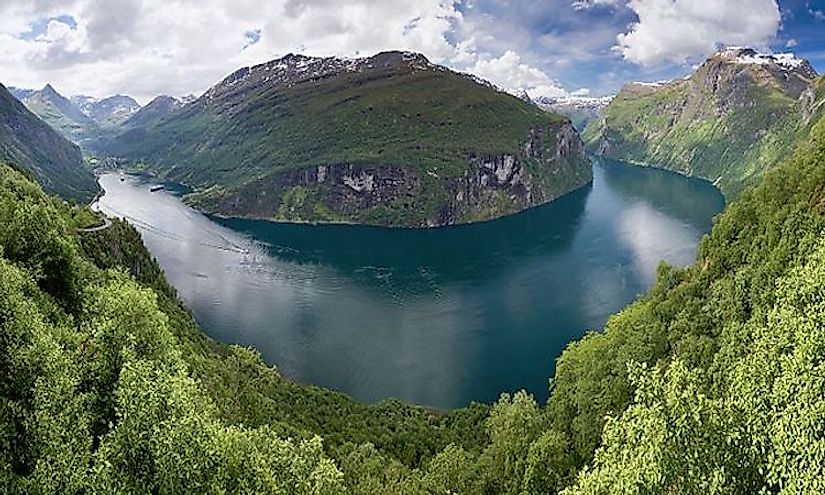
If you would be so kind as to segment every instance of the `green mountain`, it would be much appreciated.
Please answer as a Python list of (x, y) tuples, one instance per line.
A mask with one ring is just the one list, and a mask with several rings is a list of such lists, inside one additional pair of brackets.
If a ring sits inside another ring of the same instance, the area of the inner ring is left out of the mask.
[(82, 146), (86, 140), (97, 138), (100, 133), (100, 125), (85, 113), (73, 102), (56, 91), (51, 85), (47, 84), (43, 89), (34, 91), (17, 89), (12, 90), (31, 112), (35, 114), (69, 140)]
[(125, 133), (112, 143), (109, 150), (163, 177), (193, 186), (196, 190), (187, 201), (210, 213), (285, 221), (359, 223), (394, 226), (437, 226), (490, 219), (551, 201), (589, 182), (593, 174), (581, 141), (567, 119), (549, 113), (469, 77), (429, 63), (422, 55), (389, 51), (369, 58), (349, 60), (292, 55), (260, 65), (236, 71), (194, 102), (159, 123)]
[(10, 94), (4, 86), (0, 85), (0, 161), (8, 161), (21, 167), (33, 175), (49, 193), (80, 202), (86, 202), (92, 199), (99, 189), (93, 175), (85, 166), (79, 148), (62, 137), (47, 124), (41, 120)]
[(568, 495), (636, 493), (820, 494), (825, 460), (825, 192), (825, 119), (818, 119), (809, 136), (789, 158), (730, 203), (700, 247), (696, 264), (681, 270), (663, 265), (650, 292), (610, 319), (605, 329), (571, 344), (559, 360), (546, 408), (524, 393), (506, 394), (492, 407), (476, 405), (446, 414), (389, 401), (374, 405), (361, 405), (336, 392), (295, 384), (264, 365), (254, 350), (216, 343), (205, 336), (179, 300), (133, 228), (119, 220), (99, 232), (77, 230), (94, 222), (88, 211), (52, 201), (20, 173), (0, 165), (0, 488), (5, 493), (158, 493), (431, 494), (435, 493), (504, 494), (564, 493)]
[(825, 86), (807, 61), (788, 55), (763, 55), (746, 48), (731, 48), (716, 53), (707, 60), (689, 77), (667, 83), (635, 83), (625, 86), (606, 108), (601, 118), (590, 122), (582, 137), (593, 152), (613, 158), (665, 168), (711, 180), (729, 197), (735, 197), (746, 185), (755, 183), (763, 173), (787, 157), (808, 131), (816, 113), (821, 112)]

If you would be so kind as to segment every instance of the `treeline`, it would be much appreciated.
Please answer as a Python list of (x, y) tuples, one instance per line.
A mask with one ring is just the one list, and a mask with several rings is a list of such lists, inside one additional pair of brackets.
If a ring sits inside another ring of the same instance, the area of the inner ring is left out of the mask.
[(495, 404), (442, 413), (391, 401), (362, 405), (339, 393), (293, 383), (265, 365), (254, 350), (216, 343), (203, 334), (131, 227), (121, 221), (98, 233), (77, 233), (78, 211), (44, 195), (34, 183), (9, 167), (0, 167), (0, 491), (8, 493), (145, 492), (377, 493), (566, 494), (651, 493), (825, 493), (825, 153), (825, 123), (821, 121), (797, 153), (726, 209), (700, 247), (697, 264), (681, 270), (663, 265), (649, 294), (610, 319), (605, 329), (570, 345), (559, 360), (548, 403), (542, 407), (524, 392), (504, 396)]

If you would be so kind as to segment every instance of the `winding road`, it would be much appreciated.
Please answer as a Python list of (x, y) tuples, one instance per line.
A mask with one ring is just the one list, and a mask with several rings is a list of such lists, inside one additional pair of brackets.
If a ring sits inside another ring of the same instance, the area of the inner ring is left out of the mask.
[(83, 233), (88, 233), (99, 232), (108, 228), (112, 225), (112, 221), (105, 215), (103, 219), (105, 224), (93, 227), (77, 229), (78, 232)]

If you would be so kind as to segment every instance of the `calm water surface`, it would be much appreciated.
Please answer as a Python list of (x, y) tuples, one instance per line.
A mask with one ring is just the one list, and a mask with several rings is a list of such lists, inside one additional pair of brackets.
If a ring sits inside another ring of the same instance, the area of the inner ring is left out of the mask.
[(150, 192), (151, 182), (136, 177), (108, 174), (99, 179), (106, 192), (97, 207), (110, 214), (128, 218), (142, 232), (144, 240), (202, 326), (218, 341), (256, 346), (265, 359), (296, 380), (341, 390), (367, 402), (391, 397), (442, 408), (460, 407), (472, 401), (493, 401), (501, 392), (525, 388), (544, 401), (555, 361), (567, 343), (582, 336), (589, 329), (601, 329), (608, 316), (635, 299), (652, 284), (660, 260), (681, 266), (693, 262), (700, 237), (710, 229), (712, 217), (724, 207), (721, 195), (708, 183), (653, 169), (644, 169), (611, 162), (594, 166), (594, 185), (573, 193), (552, 204), (493, 222), (432, 230), (394, 230), (368, 227), (287, 225), (261, 221), (212, 219), (190, 209), (169, 191)]

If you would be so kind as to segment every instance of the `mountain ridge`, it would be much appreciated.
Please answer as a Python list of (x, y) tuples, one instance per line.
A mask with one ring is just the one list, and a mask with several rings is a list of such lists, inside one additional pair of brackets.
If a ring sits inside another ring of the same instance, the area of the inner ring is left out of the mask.
[(422, 55), (410, 52), (383, 52), (371, 57), (348, 59), (290, 54), (265, 63), (238, 69), (209, 89), (204, 95), (155, 126), (128, 131), (111, 142), (109, 150), (171, 180), (194, 186), (197, 191), (186, 200), (209, 213), (284, 221), (369, 224), (391, 226), (438, 226), (489, 219), (547, 202), (589, 182), (593, 174), (579, 138), (568, 121), (478, 82), (476, 78), (431, 63)]

